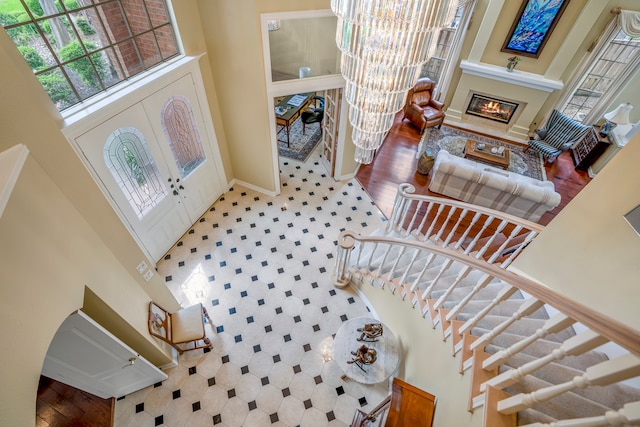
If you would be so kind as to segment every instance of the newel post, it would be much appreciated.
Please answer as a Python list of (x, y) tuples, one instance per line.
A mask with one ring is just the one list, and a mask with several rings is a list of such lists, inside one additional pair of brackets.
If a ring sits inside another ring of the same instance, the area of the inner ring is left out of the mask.
[(339, 288), (342, 288), (348, 285), (351, 278), (351, 275), (348, 268), (348, 263), (351, 252), (355, 244), (355, 240), (353, 234), (348, 231), (343, 231), (338, 237), (337, 253), (336, 260), (332, 274), (333, 285)]
[(408, 201), (407, 196), (415, 193), (415, 187), (408, 183), (399, 184), (394, 203), (392, 212), (388, 222), (387, 229), (388, 233), (390, 231), (396, 230), (401, 222), (403, 217), (406, 210), (406, 205)]

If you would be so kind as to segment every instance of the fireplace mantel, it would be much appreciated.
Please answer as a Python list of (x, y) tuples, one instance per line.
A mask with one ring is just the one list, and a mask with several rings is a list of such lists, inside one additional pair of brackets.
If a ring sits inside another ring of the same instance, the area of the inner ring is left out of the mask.
[(547, 79), (540, 75), (532, 73), (516, 70), (509, 72), (506, 68), (484, 63), (473, 63), (462, 59), (460, 66), (464, 73), (516, 85), (535, 89), (547, 92), (552, 92), (556, 90), (562, 89), (564, 85), (562, 81)]

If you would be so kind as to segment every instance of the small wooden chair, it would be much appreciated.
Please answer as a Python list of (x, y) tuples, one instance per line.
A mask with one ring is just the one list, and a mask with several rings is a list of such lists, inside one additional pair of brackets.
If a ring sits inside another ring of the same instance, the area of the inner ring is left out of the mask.
[(149, 314), (148, 323), (149, 333), (169, 344), (177, 350), (180, 355), (187, 351), (202, 348), (213, 348), (210, 340), (206, 337), (205, 328), (205, 322), (211, 323), (208, 313), (202, 304), (198, 304), (185, 308), (179, 310), (174, 313), (169, 312), (152, 301), (149, 304)]

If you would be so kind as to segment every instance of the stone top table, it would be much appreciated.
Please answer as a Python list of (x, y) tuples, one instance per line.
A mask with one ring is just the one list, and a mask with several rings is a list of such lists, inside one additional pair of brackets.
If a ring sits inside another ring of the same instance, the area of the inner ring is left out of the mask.
[[(399, 364), (399, 344), (393, 332), (378, 320), (373, 318), (361, 317), (344, 322), (334, 337), (333, 358), (344, 373), (346, 377), (363, 384), (375, 384), (383, 381), (393, 374)], [(362, 334), (358, 329), (364, 328), (365, 324), (382, 324), (382, 336), (376, 337), (377, 341), (358, 341)], [(351, 352), (355, 353), (363, 346), (375, 350), (376, 360), (371, 364), (363, 364), (351, 363), (356, 356)]]

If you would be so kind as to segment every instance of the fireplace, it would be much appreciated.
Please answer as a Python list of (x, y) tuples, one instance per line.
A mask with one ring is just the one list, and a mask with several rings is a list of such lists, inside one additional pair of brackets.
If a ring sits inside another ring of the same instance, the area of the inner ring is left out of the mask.
[(518, 103), (473, 93), (466, 109), (466, 114), (481, 117), (485, 119), (496, 121), (507, 125), (513, 117), (519, 105)]

